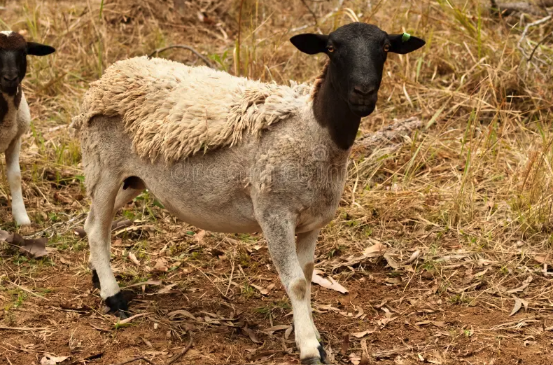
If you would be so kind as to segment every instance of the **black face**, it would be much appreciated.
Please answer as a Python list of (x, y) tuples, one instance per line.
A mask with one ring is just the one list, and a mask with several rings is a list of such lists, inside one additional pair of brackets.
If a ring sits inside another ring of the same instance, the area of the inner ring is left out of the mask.
[(341, 27), (327, 36), (315, 34), (303, 34), (292, 37), (291, 42), (302, 52), (312, 54), (323, 52), (327, 54), (330, 60), (327, 76), (338, 96), (344, 100), (355, 115), (362, 117), (369, 115), (374, 111), (382, 78), (384, 64), (389, 52), (405, 54), (413, 51), (423, 46), (425, 42), (421, 39), (406, 34), (390, 35), (373, 25), (362, 23), (352, 23)]
[(12, 96), (16, 94), (18, 87), (25, 75), (27, 66), (26, 59), (26, 53), (24, 49), (12, 50), (8, 50), (0, 49), (0, 89), (2, 92)]
[(0, 32), (0, 91), (12, 96), (17, 93), (19, 85), (25, 76), (27, 68), (27, 63), (26, 56), (31, 55), (42, 56), (50, 54), (56, 50), (52, 47), (32, 42), (26, 42), (24, 38), (19, 34), (14, 32)]

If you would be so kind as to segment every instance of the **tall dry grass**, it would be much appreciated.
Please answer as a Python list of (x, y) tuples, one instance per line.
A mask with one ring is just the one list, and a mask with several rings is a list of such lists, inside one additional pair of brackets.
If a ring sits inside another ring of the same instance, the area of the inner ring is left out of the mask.
[[(531, 29), (522, 46), (529, 50), (536, 47), (535, 57), (543, 62), (532, 65), (521, 55), (519, 41), (523, 28), (531, 19), (503, 19), (492, 17), (485, 4), (475, 0), (461, 1), (300, 1), (278, 2), (262, 0), (204, 1), (187, 2), (176, 0), (134, 2), (125, 0), (49, 1), (23, 0), (4, 2), (7, 9), (0, 13), (2, 23), (34, 40), (50, 44), (58, 48), (55, 56), (33, 60), (24, 88), (30, 102), (34, 119), (33, 133), (24, 142), (25, 177), (38, 185), (42, 184), (40, 170), (53, 165), (80, 176), (78, 144), (62, 129), (52, 131), (53, 127), (67, 125), (90, 81), (97, 79), (110, 64), (119, 59), (152, 53), (155, 49), (173, 44), (188, 44), (207, 56), (221, 69), (244, 76), (282, 83), (313, 80), (325, 59), (324, 55), (310, 57), (295, 50), (288, 41), (291, 35), (301, 32), (329, 32), (341, 25), (356, 20), (373, 23), (390, 32), (408, 32), (427, 39), (427, 45), (420, 51), (404, 56), (392, 55), (387, 64), (377, 111), (363, 121), (361, 133), (368, 133), (388, 124), (395, 118), (419, 116), (427, 127), (414, 133), (400, 150), (370, 158), (360, 150), (355, 151), (348, 184), (337, 219), (325, 230), (322, 251), (333, 252), (338, 246), (343, 251), (359, 249), (368, 237), (382, 239), (398, 247), (424, 246), (435, 249), (461, 248), (492, 254), (512, 251), (513, 242), (526, 241), (529, 250), (550, 249), (553, 160), (551, 125), (552, 91), (550, 60), (552, 43), (537, 44), (551, 28), (551, 23)], [(201, 64), (194, 55), (182, 50), (169, 50), (160, 55), (191, 64)]]

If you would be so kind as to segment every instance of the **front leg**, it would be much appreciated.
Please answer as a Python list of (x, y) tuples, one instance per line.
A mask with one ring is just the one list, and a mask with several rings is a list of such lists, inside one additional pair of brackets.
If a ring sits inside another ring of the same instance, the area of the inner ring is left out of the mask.
[(295, 334), (296, 343), (300, 352), (300, 358), (303, 364), (321, 364), (324, 360), (324, 352), (320, 346), (310, 312), (308, 293), (309, 282), (307, 281), (296, 252), (295, 241), (295, 232), (296, 216), (292, 214), (285, 208), (279, 209), (269, 205), (260, 211), (256, 208), (256, 215), (259, 223), (268, 242), (268, 247), (274, 264), (278, 272), (292, 304)]
[(19, 155), (21, 143), (20, 136), (10, 144), (5, 154), (7, 169), (7, 177), (10, 188), (12, 203), (12, 213), (17, 224), (20, 225), (30, 225), (31, 223), (26, 211), (22, 195), (21, 180), (21, 175), (19, 161)]

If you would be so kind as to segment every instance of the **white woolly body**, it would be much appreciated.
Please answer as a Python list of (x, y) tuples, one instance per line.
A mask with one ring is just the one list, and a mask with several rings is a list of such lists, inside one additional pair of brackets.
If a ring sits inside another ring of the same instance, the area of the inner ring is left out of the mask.
[(283, 119), (287, 118), (304, 104), (309, 90), (305, 85), (289, 87), (263, 83), (237, 77), (205, 67), (189, 67), (179, 63), (157, 58), (140, 57), (118, 62), (108, 68), (102, 78), (92, 84), (83, 101), (82, 114), (74, 118), (73, 125), (78, 129), (96, 115), (121, 116), (127, 130), (133, 137), (133, 145), (138, 155), (154, 161), (160, 156), (167, 162), (172, 162), (205, 150), (235, 144), (240, 141), (244, 132), (256, 133)]
[(0, 31), (0, 33), (5, 35), (9, 37), (13, 32), (14, 31)]
[(308, 87), (304, 86), (289, 87), (252, 81), (202, 67), (193, 68), (163, 60), (140, 58), (117, 63), (108, 69), (105, 76), (86, 94), (81, 115), (74, 118), (73, 125), (80, 133), (84, 169), (87, 189), (92, 198), (92, 207), (85, 225), (90, 245), (90, 261), (98, 276), (101, 287), (101, 297), (113, 303), (120, 290), (110, 267), (110, 227), (115, 211), (147, 188), (174, 214), (186, 222), (207, 230), (225, 232), (264, 232), (272, 258), (292, 302), (297, 343), (302, 359), (319, 357), (318, 333), (311, 318), (310, 287), (316, 241), (319, 230), (333, 218), (341, 196), (346, 176), (346, 165), (349, 152), (337, 148), (328, 131), (315, 120)]

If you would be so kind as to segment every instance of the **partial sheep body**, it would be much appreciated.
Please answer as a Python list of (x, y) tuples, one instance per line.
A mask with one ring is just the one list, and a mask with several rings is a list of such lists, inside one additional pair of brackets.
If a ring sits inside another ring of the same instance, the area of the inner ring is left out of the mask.
[(0, 152), (4, 152), (6, 157), (7, 175), (12, 201), (12, 212), (17, 225), (27, 225), (31, 223), (24, 205), (21, 186), (21, 175), (19, 163), (19, 157), (22, 135), (28, 131), (31, 119), (28, 105), (20, 84), (25, 76), (27, 66), (26, 55), (36, 55), (40, 56), (49, 54), (55, 51), (52, 47), (32, 42), (27, 42), (20, 34), (9, 31), (0, 31), (0, 38), (0, 119)]
[(302, 363), (316, 365), (325, 362), (325, 353), (312, 317), (310, 299), (315, 247), (319, 231), (334, 217), (345, 183), (348, 156), (358, 130), (361, 118), (374, 111), (387, 52), (407, 53), (424, 46), (424, 41), (406, 34), (389, 35), (371, 24), (354, 23), (341, 27), (330, 35), (306, 34), (293, 37), (291, 42), (303, 52), (311, 54), (326, 52), (330, 61), (311, 91), (304, 86), (287, 87), (260, 83), (202, 68), (191, 68), (164, 61), (141, 58), (117, 63), (86, 95), (81, 114), (74, 119), (73, 126), (80, 133), (86, 186), (93, 204), (85, 224), (90, 246), (90, 263), (93, 270), (93, 280), (108, 307), (124, 318), (128, 308), (110, 266), (110, 226), (116, 211), (147, 188), (174, 214), (189, 223), (210, 231), (229, 232), (263, 232), (273, 261), (292, 304), (295, 336)]
[(22, 135), (28, 131), (31, 119), (28, 105), (24, 94), (20, 89), (14, 97), (2, 92), (0, 102), (0, 113), (4, 115), (0, 123), (0, 152), (5, 153), (7, 169), (6, 173), (11, 195), (12, 205), (12, 213), (17, 224), (20, 225), (29, 225), (31, 222), (26, 211), (22, 194), (21, 181), (21, 173), (19, 163), (19, 155)]

